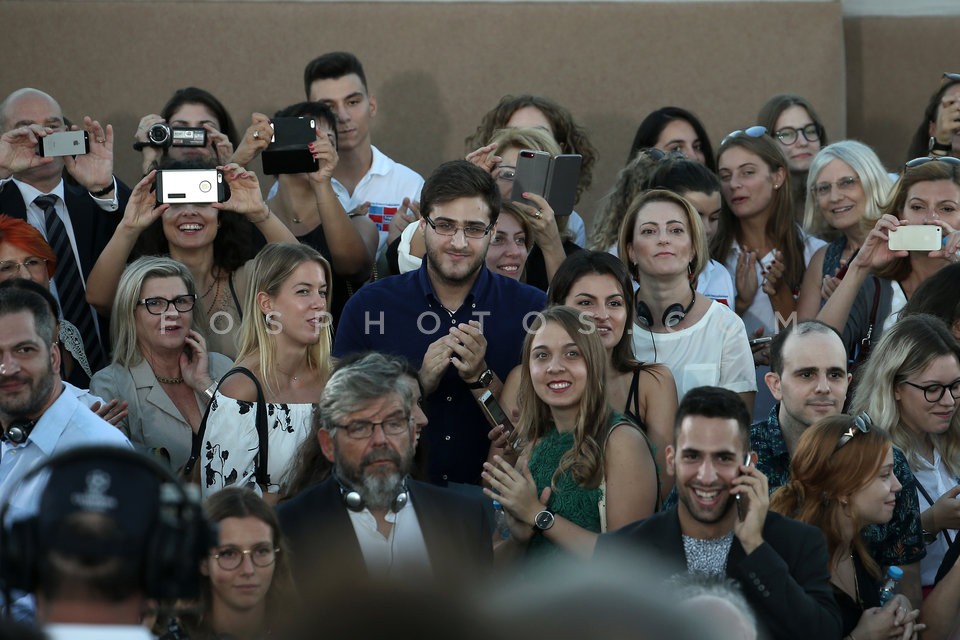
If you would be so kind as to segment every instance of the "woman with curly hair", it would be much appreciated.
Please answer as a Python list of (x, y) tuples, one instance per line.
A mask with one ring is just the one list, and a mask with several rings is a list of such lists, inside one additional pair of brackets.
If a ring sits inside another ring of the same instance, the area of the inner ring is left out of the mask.
[[(102, 315), (108, 315), (126, 262), (132, 257), (143, 255), (166, 255), (186, 265), (193, 276), (198, 292), (197, 302), (208, 320), (208, 325), (199, 329), (206, 336), (210, 350), (234, 358), (239, 350), (233, 338), (241, 321), (241, 304), (249, 278), (249, 265), (255, 253), (248, 243), (254, 226), (270, 242), (296, 242), (296, 238), (264, 202), (256, 175), (234, 164), (223, 167), (225, 180), (230, 190), (230, 198), (226, 203), (199, 204), (157, 204), (153, 188), (157, 171), (151, 171), (135, 187), (115, 233), (99, 257), (87, 281), (87, 299)], [(185, 162), (170, 165), (169, 170), (211, 168), (205, 165)]]

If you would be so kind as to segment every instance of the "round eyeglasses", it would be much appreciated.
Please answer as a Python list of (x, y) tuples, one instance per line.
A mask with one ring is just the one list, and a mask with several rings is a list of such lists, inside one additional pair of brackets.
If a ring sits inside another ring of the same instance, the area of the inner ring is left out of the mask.
[(946, 385), (938, 383), (927, 385), (921, 385), (907, 381), (903, 381), (903, 384), (922, 390), (925, 400), (931, 404), (939, 402), (943, 397), (948, 389), (951, 396), (954, 400), (960, 399), (960, 378)]
[(227, 571), (235, 570), (242, 564), (244, 556), (249, 556), (254, 566), (265, 567), (272, 565), (275, 561), (280, 549), (265, 543), (245, 549), (232, 546), (221, 547), (213, 556), (220, 568)]
[(785, 127), (776, 131), (774, 135), (781, 143), (788, 146), (794, 144), (798, 139), (801, 134), (807, 142), (814, 142), (820, 140), (820, 134), (819, 125), (812, 123), (801, 128)]
[(160, 297), (154, 297), (138, 300), (138, 305), (143, 305), (150, 314), (155, 315), (161, 315), (167, 312), (172, 303), (177, 312), (184, 313), (189, 312), (195, 307), (196, 295), (192, 294), (185, 294), (172, 299), (168, 299)]

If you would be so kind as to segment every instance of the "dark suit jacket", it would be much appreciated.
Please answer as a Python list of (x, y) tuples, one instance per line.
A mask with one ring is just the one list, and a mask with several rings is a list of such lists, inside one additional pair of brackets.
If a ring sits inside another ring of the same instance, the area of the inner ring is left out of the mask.
[[(764, 543), (748, 556), (735, 536), (727, 558), (726, 575), (740, 585), (760, 624), (770, 638), (806, 640), (810, 638), (821, 640), (839, 639), (841, 635), (841, 618), (829, 581), (827, 547), (822, 533), (816, 528), (771, 512), (767, 516), (763, 531)], [(619, 549), (641, 546), (685, 572), (686, 561), (677, 509), (673, 508), (599, 537), (595, 553), (600, 557)]]
[[(317, 577), (341, 584), (352, 576), (365, 576), (368, 572), (346, 507), (342, 501), (339, 485), (332, 476), (277, 506), (277, 511), (283, 532), (289, 540), (293, 557), (294, 574), (299, 586), (307, 592), (307, 585), (315, 585)], [(407, 480), (410, 502), (415, 509), (434, 574), (440, 580), (475, 577), (478, 570), (482, 571), (492, 565), (492, 530), (488, 511), (482, 501), (444, 488), (414, 480)], [(335, 575), (317, 576), (328, 569), (334, 569)]]
[[(79, 255), (80, 267), (84, 277), (88, 277), (98, 257), (112, 236), (121, 218), (132, 190), (117, 179), (118, 210), (114, 212), (103, 211), (83, 188), (64, 180), (64, 199), (71, 223)], [(0, 214), (26, 220), (26, 206), (18, 188), (11, 179), (0, 188)]]

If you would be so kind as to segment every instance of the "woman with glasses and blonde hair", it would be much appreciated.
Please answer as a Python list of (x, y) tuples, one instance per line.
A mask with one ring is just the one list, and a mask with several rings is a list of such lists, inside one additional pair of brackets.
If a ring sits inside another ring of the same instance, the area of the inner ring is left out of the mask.
[(174, 259), (148, 255), (129, 264), (121, 276), (113, 306), (110, 340), (114, 346), (112, 364), (96, 373), (90, 383), (92, 392), (104, 398), (117, 398), (128, 402), (127, 433), (136, 447), (154, 452), (167, 459), (174, 470), (184, 465), (189, 457), (193, 435), (199, 430), (202, 416), (213, 394), (215, 383), (230, 367), (231, 361), (226, 356), (209, 352), (202, 330), (205, 316), (197, 304), (196, 286), (188, 268)]
[[(849, 263), (846, 274), (816, 317), (840, 331), (849, 353), (853, 354), (859, 349), (872, 349), (922, 283), (945, 266), (960, 260), (960, 173), (960, 159), (948, 156), (918, 158), (907, 163), (882, 210), (882, 215), (867, 236), (856, 255)], [(890, 234), (900, 227), (910, 225), (935, 225), (940, 227), (943, 238), (942, 248), (931, 250), (890, 250), (889, 245)]]
[(810, 102), (801, 96), (793, 94), (779, 94), (770, 98), (761, 108), (757, 117), (757, 123), (766, 128), (777, 143), (786, 160), (791, 176), (792, 194), (794, 202), (794, 210), (797, 216), (802, 216), (809, 197), (806, 185), (811, 164), (817, 154), (828, 142), (823, 124)]
[(161, 640), (187, 637), (191, 640), (214, 640), (228, 638), (235, 640), (264, 640), (274, 636), (278, 629), (291, 622), (288, 615), (297, 609), (297, 595), (291, 571), (291, 559), (274, 510), (251, 490), (232, 486), (207, 498), (204, 503), (204, 511), (209, 522), (217, 527), (219, 535), (218, 543), (200, 565), (200, 597), (195, 613), (184, 614)]
[(814, 254), (804, 275), (797, 307), (798, 319), (803, 320), (813, 318), (839, 283), (838, 273), (856, 254), (870, 230), (878, 219), (893, 184), (875, 153), (870, 147), (858, 141), (844, 140), (823, 148), (812, 161), (804, 187), (811, 195), (807, 198), (803, 224), (805, 229), (824, 237), (822, 230), (829, 228), (838, 232), (838, 236)]
[(941, 562), (960, 529), (960, 486), (960, 402), (960, 346), (940, 319), (924, 314), (906, 316), (887, 331), (861, 371), (861, 381), (854, 394), (851, 410), (869, 412), (876, 424), (888, 432), (893, 442), (904, 454), (917, 481), (926, 554), (921, 561), (921, 585), (932, 589)]
[[(200, 454), (202, 460), (201, 491), (207, 495), (230, 485), (248, 486), (274, 503), (285, 486), (287, 473), (301, 444), (310, 432), (312, 413), (330, 374), (332, 333), (327, 309), (330, 268), (326, 260), (314, 249), (305, 244), (268, 244), (254, 259), (239, 338), (239, 353), (235, 369), (222, 379), (211, 403)], [(266, 414), (265, 425), (256, 416)], [(267, 451), (262, 451), (260, 442), (267, 444)]]
[(866, 640), (892, 637), (914, 639), (923, 626), (914, 623), (919, 614), (904, 595), (898, 593), (881, 609), (879, 590), (883, 575), (883, 567), (879, 567), (865, 546), (861, 531), (866, 525), (887, 523), (892, 517), (897, 497), (902, 487), (893, 471), (894, 460), (890, 437), (883, 431), (873, 426), (868, 415), (859, 416), (837, 415), (820, 419), (803, 432), (791, 459), (790, 480), (771, 496), (770, 510), (817, 527), (823, 532), (828, 548), (830, 582), (841, 613), (844, 637)]

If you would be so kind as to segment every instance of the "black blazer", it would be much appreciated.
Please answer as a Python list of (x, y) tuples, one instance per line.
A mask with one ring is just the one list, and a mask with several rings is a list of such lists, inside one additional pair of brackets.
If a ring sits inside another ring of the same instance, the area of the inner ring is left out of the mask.
[[(282, 530), (289, 542), (293, 556), (292, 566), (298, 586), (306, 593), (320, 580), (335, 584), (351, 577), (367, 575), (367, 570), (347, 509), (342, 500), (339, 483), (331, 476), (321, 483), (306, 490), (278, 506), (277, 511)], [(442, 580), (456, 580), (476, 577), (476, 573), (492, 566), (492, 527), (486, 506), (482, 501), (451, 490), (411, 479), (407, 481), (411, 504), (415, 508), (435, 578)], [(332, 568), (335, 575), (319, 576)]]
[[(87, 278), (100, 254), (111, 238), (122, 216), (131, 193), (130, 188), (117, 179), (117, 195), (119, 206), (116, 212), (106, 212), (99, 208), (92, 198), (84, 189), (65, 180), (64, 185), (64, 200), (76, 242), (80, 266), (83, 276)], [(0, 214), (26, 220), (26, 207), (19, 189), (11, 179), (0, 188)]]
[[(819, 529), (770, 511), (767, 516), (763, 531), (764, 543), (748, 556), (735, 536), (727, 558), (726, 575), (738, 583), (756, 615), (759, 623), (768, 638), (806, 640), (813, 637), (822, 640), (840, 639), (842, 631), (840, 612), (829, 583), (828, 556), (825, 540)], [(599, 558), (614, 553), (618, 549), (643, 547), (664, 560), (675, 564), (678, 570), (686, 572), (686, 561), (678, 515), (676, 507), (599, 537), (595, 552)]]

